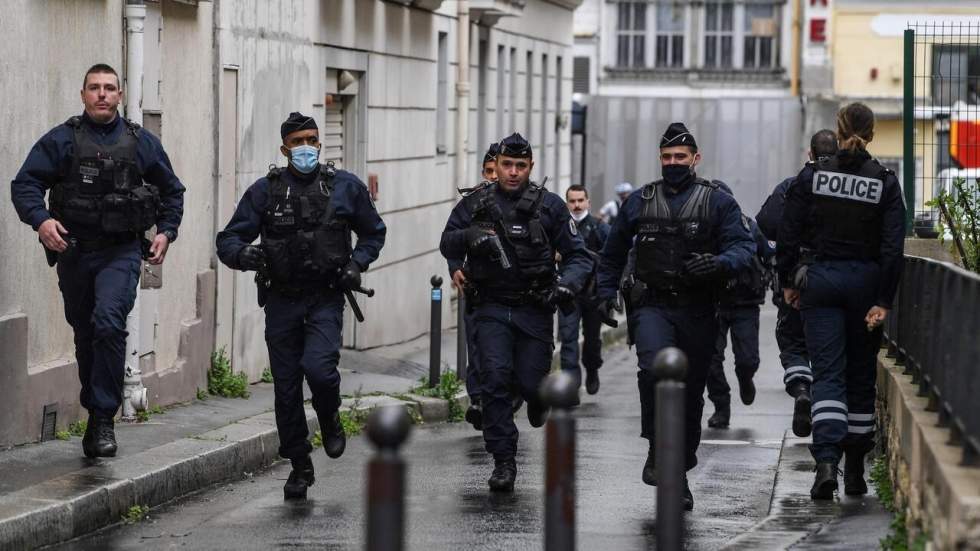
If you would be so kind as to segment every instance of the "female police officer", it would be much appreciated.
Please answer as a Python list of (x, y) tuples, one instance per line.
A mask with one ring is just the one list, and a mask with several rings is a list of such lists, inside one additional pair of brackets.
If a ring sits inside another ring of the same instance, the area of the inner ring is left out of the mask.
[(813, 374), (813, 442), (810, 450), (816, 462), (816, 476), (811, 492), (812, 499), (832, 499), (837, 484), (837, 468), (842, 455), (845, 459), (844, 482), (846, 495), (861, 495), (868, 491), (863, 477), (864, 457), (873, 444), (876, 362), (881, 333), (880, 326), (891, 307), (901, 273), (905, 230), (905, 207), (896, 176), (870, 156), (865, 147), (873, 139), (874, 115), (868, 107), (856, 102), (843, 108), (838, 115), (839, 153), (806, 166), (789, 189), (779, 235), (777, 266), (786, 302), (801, 310)]

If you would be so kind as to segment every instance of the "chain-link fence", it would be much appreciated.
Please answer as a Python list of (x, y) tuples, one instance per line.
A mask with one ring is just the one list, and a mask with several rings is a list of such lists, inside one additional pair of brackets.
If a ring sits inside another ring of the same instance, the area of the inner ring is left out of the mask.
[[(975, 21), (948, 21), (911, 24), (905, 34), (905, 83), (904, 114), (905, 146), (902, 173), (910, 219), (916, 234), (925, 237), (942, 233), (945, 239), (952, 240), (956, 232), (949, 229), (949, 219), (943, 212), (955, 219), (957, 212), (969, 226), (969, 209), (977, 204), (980, 175), (980, 24)], [(936, 201), (944, 195), (953, 202)], [(951, 213), (947, 206), (952, 206), (959, 211)]]

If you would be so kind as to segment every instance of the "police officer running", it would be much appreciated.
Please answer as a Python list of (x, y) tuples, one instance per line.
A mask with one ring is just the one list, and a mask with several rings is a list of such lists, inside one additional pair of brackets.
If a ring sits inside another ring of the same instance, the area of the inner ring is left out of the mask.
[[(716, 409), (708, 421), (708, 426), (714, 428), (727, 428), (730, 422), (731, 390), (724, 373), (724, 357), (730, 332), (740, 398), (743, 404), (749, 405), (754, 402), (756, 391), (753, 378), (759, 367), (759, 341), (760, 305), (764, 303), (768, 276), (771, 272), (771, 260), (775, 253), (758, 227), (755, 221), (742, 214), (742, 224), (755, 240), (755, 252), (748, 268), (740, 271), (728, 280), (724, 290), (720, 293), (718, 313), (719, 330), (715, 351), (708, 374), (706, 385), (709, 399)], [(731, 190), (725, 184), (718, 182), (720, 188), (731, 195)]]
[[(549, 371), (553, 346), (553, 318), (555, 306), (572, 300), (584, 283), (592, 262), (561, 198), (528, 179), (533, 167), (531, 146), (521, 135), (514, 134), (501, 141), (496, 163), (497, 181), (466, 196), (454, 207), (441, 238), (440, 250), (447, 259), (467, 259), (466, 285), (471, 285), (479, 354), (482, 402), (482, 424), (486, 450), (494, 457), (495, 467), (487, 483), (492, 491), (513, 491), (516, 474), (517, 428), (514, 422), (510, 392), (512, 378), (516, 375), (521, 393), (526, 401), (528, 418), (532, 427), (541, 427), (545, 422), (547, 411), (538, 394), (539, 385)], [(555, 256), (556, 250), (564, 260), (561, 274), (556, 270)]]
[(805, 166), (788, 192), (779, 234), (777, 265), (786, 303), (801, 310), (813, 374), (813, 442), (810, 450), (817, 464), (812, 499), (832, 499), (837, 486), (838, 461), (844, 456), (844, 483), (846, 495), (861, 495), (868, 491), (863, 475), (865, 454), (873, 447), (876, 363), (881, 337), (881, 326), (891, 308), (902, 270), (905, 227), (905, 207), (896, 175), (873, 159), (866, 149), (874, 134), (874, 115), (868, 107), (856, 102), (841, 109), (837, 118), (840, 149), (835, 156)]
[[(597, 288), (593, 272), (581, 293), (577, 296), (568, 312), (559, 310), (559, 334), (561, 341), (561, 368), (571, 374), (581, 382), (579, 337), (580, 325), (584, 344), (581, 348), (581, 364), (586, 371), (585, 387), (588, 394), (593, 395), (598, 392), (600, 384), (598, 371), (602, 364), (600, 330), (603, 321), (597, 309)], [(589, 211), (590, 205), (588, 191), (584, 186), (577, 184), (569, 187), (565, 194), (567, 206), (578, 232), (596, 263), (609, 232), (609, 225), (594, 217)]]
[[(784, 370), (784, 384), (786, 391), (794, 400), (792, 427), (794, 434), (800, 437), (810, 436), (812, 427), (811, 414), (812, 403), (811, 394), (812, 374), (804, 334), (803, 323), (799, 310), (790, 306), (785, 302), (778, 276), (772, 279), (772, 302), (777, 308), (777, 319), (775, 334), (780, 360)], [(787, 190), (797, 179), (793, 176), (782, 181), (766, 200), (756, 218), (760, 229), (771, 243), (778, 242), (778, 230), (783, 214)], [(811, 136), (808, 158), (811, 163), (833, 157), (838, 150), (836, 134), (831, 130), (823, 129)]]
[[(48, 131), (33, 147), (10, 187), (13, 203), (20, 219), (36, 230), (52, 267), (56, 262), (59, 285), (64, 301), (65, 316), (74, 333), (75, 352), (81, 385), (80, 404), (90, 413), (82, 445), (86, 457), (113, 457), (117, 450), (113, 419), (122, 402), (126, 347), (126, 318), (134, 306), (143, 257), (153, 264), (162, 264), (182, 220), (184, 187), (174, 173), (168, 157), (157, 137), (117, 113), (123, 94), (116, 71), (108, 65), (98, 63), (87, 70), (80, 93), (85, 112)], [(156, 234), (147, 249), (143, 237), (145, 231), (156, 225)], [(50, 190), (46, 209), (44, 195)]]
[[(689, 367), (686, 375), (685, 422), (686, 470), (696, 467), (707, 374), (718, 333), (716, 314), (716, 291), (725, 279), (748, 267), (756, 246), (742, 223), (740, 209), (733, 197), (719, 189), (718, 184), (697, 177), (694, 170), (701, 157), (694, 137), (682, 123), (671, 123), (662, 137), (660, 151), (663, 179), (644, 186), (626, 199), (602, 251), (598, 279), (602, 315), (608, 318), (615, 307), (617, 290), (629, 253), (635, 242), (636, 258), (634, 272), (627, 275), (623, 293), (627, 303), (627, 318), (638, 358), (638, 383), (641, 407), (641, 436), (649, 440), (649, 453), (642, 472), (642, 480), (648, 485), (657, 485), (654, 443), (656, 380), (652, 373), (654, 356), (663, 348), (675, 345), (687, 354)], [(685, 476), (684, 508), (693, 509), (693, 498)]]
[[(289, 160), (288, 168), (274, 167), (245, 191), (229, 224), (216, 236), (217, 254), (222, 262), (233, 269), (258, 271), (259, 303), (266, 309), (266, 335), (275, 395), (275, 417), (280, 440), (279, 455), (290, 460), (293, 468), (284, 487), (284, 499), (304, 498), (315, 480), (303, 400), (303, 377), (312, 391), (312, 405), (317, 415), (326, 454), (333, 459), (342, 456), (347, 442), (337, 413), (341, 403), (338, 365), (345, 295), (353, 302), (351, 292), (361, 288), (361, 274), (377, 258), (385, 240), (386, 229), (363, 183), (352, 174), (318, 162), (320, 147), (318, 128), (313, 118), (294, 112), (281, 124), (282, 152)], [(356, 247), (352, 247), (351, 230), (357, 235)], [(260, 245), (250, 244), (260, 236)]]

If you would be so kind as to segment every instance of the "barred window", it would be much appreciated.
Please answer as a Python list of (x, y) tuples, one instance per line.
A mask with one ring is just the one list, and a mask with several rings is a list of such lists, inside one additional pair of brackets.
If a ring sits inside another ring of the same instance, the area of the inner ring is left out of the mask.
[(746, 4), (744, 20), (744, 39), (743, 68), (771, 68), (778, 65), (777, 56), (778, 45), (776, 39), (778, 32), (777, 7), (772, 4)]
[(683, 67), (684, 61), (684, 44), (685, 10), (683, 5), (677, 2), (664, 2), (656, 4), (656, 27), (655, 50), (656, 67)]
[(709, 4), (705, 6), (705, 67), (714, 68), (732, 68), (734, 64), (734, 16), (735, 6), (733, 1), (717, 4)]
[(617, 66), (624, 67), (645, 67), (646, 14), (647, 4), (643, 2), (623, 2), (617, 4), (618, 13), (617, 24)]

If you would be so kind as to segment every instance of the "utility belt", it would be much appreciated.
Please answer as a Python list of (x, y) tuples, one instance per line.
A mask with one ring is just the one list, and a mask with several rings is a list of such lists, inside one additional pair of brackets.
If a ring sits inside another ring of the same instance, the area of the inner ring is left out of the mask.
[(718, 299), (715, 293), (707, 289), (654, 289), (641, 281), (633, 279), (622, 289), (625, 299), (629, 304), (631, 310), (646, 306), (664, 306), (672, 308), (716, 306)]
[(113, 234), (90, 238), (69, 237), (65, 239), (67, 246), (64, 252), (59, 253), (48, 249), (42, 245), (48, 265), (54, 267), (59, 260), (70, 262), (76, 255), (101, 251), (109, 248), (139, 240), (141, 241), (141, 255), (144, 260), (149, 258), (149, 241), (134, 233), (127, 233), (123, 234)]
[(468, 293), (467, 298), (468, 304), (475, 306), (492, 303), (513, 307), (532, 306), (553, 310), (553, 306), (548, 303), (548, 292), (544, 290), (510, 291), (495, 290), (489, 291), (483, 291), (474, 289)]

